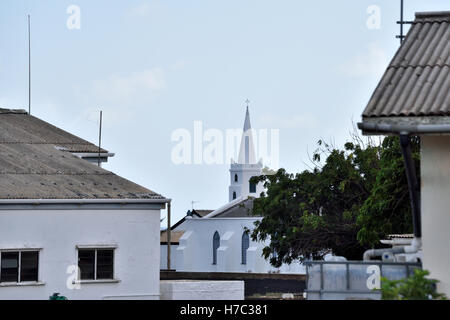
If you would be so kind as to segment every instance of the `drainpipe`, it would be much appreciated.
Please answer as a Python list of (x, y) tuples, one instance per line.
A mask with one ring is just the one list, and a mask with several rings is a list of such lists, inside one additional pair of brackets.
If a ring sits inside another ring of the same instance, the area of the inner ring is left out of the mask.
[(400, 133), (400, 143), (404, 160), (407, 179), (409, 192), (410, 193), (411, 205), (413, 217), (413, 226), (414, 234), (415, 238), (421, 238), (421, 227), (420, 204), (420, 188), (416, 174), (414, 163), (412, 156), (409, 134), (405, 133)]
[[(411, 245), (387, 249), (372, 249), (365, 252), (364, 251), (363, 260), (369, 260), (373, 257), (377, 257), (389, 252), (394, 254), (399, 253), (414, 253), (421, 249), (421, 227), (420, 204), (420, 187), (417, 178), (411, 150), (410, 139), (408, 132), (403, 131), (399, 132), (400, 143), (404, 160), (409, 192), (411, 201), (411, 205), (413, 222), (414, 238), (411, 243)], [(389, 129), (393, 130), (396, 128), (392, 127)]]

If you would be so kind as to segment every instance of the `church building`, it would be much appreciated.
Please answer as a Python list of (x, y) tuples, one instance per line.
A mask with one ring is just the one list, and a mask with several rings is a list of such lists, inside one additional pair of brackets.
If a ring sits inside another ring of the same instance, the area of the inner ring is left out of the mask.
[[(264, 188), (262, 183), (251, 183), (250, 178), (263, 174), (263, 164), (261, 159), (257, 161), (248, 107), (247, 107), (238, 157), (237, 161), (232, 160), (230, 166), (229, 202), (214, 211), (196, 210), (188, 211), (187, 216), (171, 227), (172, 240), (171, 245), (171, 268), (177, 271), (200, 272), (249, 272), (260, 273), (275, 272), (304, 274), (306, 269), (298, 262), (276, 268), (270, 265), (269, 261), (262, 258), (262, 250), (268, 243), (252, 241), (246, 229), (253, 230), (255, 222), (263, 218), (252, 214), (253, 204), (253, 199), (259, 197)], [(163, 232), (161, 246), (161, 269), (167, 269), (167, 232)]]

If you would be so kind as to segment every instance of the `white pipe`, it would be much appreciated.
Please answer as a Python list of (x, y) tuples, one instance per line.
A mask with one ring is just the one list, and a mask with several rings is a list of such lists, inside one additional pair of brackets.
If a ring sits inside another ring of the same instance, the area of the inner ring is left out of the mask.
[(406, 245), (410, 245), (412, 243), (412, 239), (393, 239), (389, 240), (381, 240), (379, 241), (383, 244), (388, 244), (394, 246), (402, 245), (402, 246)]
[(405, 253), (414, 253), (418, 252), (421, 248), (421, 238), (416, 237), (412, 240), (410, 245), (391, 248), (381, 249), (371, 249), (364, 252), (363, 259), (364, 261), (368, 261), (372, 259), (371, 258), (380, 256), (387, 252), (394, 253), (392, 254)]

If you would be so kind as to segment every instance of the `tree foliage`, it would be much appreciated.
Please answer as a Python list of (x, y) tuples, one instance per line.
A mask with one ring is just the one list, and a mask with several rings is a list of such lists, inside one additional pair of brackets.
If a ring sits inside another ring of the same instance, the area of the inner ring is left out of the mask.
[[(360, 259), (367, 248), (378, 244), (378, 240), (390, 233), (402, 233), (411, 231), (411, 219), (409, 197), (402, 157), (397, 137), (387, 137), (378, 146), (371, 142), (365, 144), (355, 135), (352, 141), (345, 144), (344, 149), (340, 150), (320, 140), (312, 158), (313, 168), (293, 175), (280, 168), (275, 174), (261, 176), (252, 178), (254, 182), (263, 182), (266, 189), (259, 198), (254, 199), (253, 213), (264, 218), (256, 223), (250, 235), (254, 241), (270, 239), (269, 244), (263, 250), (263, 256), (277, 267), (284, 263), (311, 258), (319, 259), (330, 250), (337, 255), (342, 255), (350, 259)], [(417, 158), (418, 140), (413, 138), (414, 151)]]

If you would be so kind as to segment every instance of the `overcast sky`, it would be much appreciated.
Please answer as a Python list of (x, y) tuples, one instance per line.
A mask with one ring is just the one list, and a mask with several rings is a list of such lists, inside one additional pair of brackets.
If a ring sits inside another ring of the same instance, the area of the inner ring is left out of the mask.
[[(183, 217), (194, 201), (197, 209), (215, 209), (228, 202), (229, 168), (228, 164), (174, 164), (171, 154), (176, 143), (170, 139), (175, 131), (183, 128), (194, 134), (194, 121), (202, 121), (203, 128), (221, 130), (242, 128), (245, 114), (245, 100), (249, 98), (252, 127), (256, 129), (279, 129), (279, 165), (291, 172), (302, 171), (318, 139), (334, 140), (337, 145), (342, 145), (349, 136), (353, 121), (357, 121), (383, 72), (399, 45), (398, 35), (399, 0), (324, 0), (320, 1), (278, 0), (175, 0), (122, 1), (102, 0), (1, 0), (0, 8), (0, 107), (28, 109), (27, 82), (27, 14), (31, 14), (32, 32), (32, 114), (94, 143), (98, 140), (98, 110), (103, 110), (104, 117), (102, 146), (116, 155), (103, 167), (172, 199), (173, 222)], [(405, 0), (405, 20), (414, 20), (414, 12), (450, 10), (450, 2), (446, 0)], [(73, 5), (79, 9), (79, 20), (74, 20), (78, 14)]]

